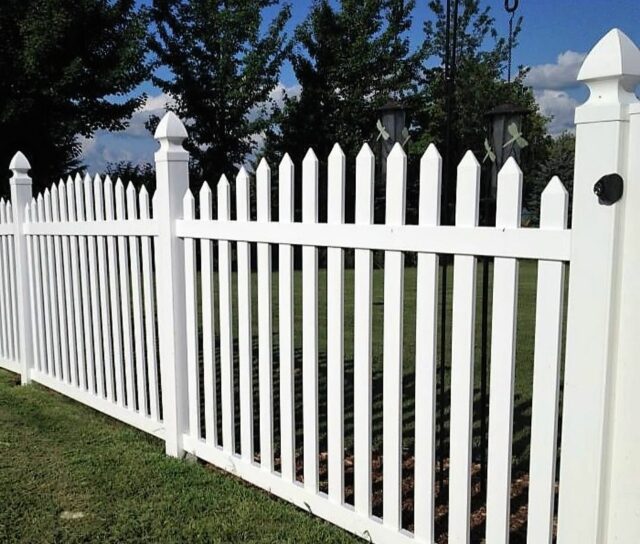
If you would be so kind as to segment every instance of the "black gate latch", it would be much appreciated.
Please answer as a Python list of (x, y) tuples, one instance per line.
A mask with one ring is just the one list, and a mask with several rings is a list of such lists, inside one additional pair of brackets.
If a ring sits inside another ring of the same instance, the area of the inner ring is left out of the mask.
[(598, 198), (600, 204), (607, 205), (611, 205), (618, 201), (622, 197), (623, 191), (623, 179), (619, 174), (615, 173), (613, 174), (605, 175), (596, 182), (593, 189), (595, 194)]

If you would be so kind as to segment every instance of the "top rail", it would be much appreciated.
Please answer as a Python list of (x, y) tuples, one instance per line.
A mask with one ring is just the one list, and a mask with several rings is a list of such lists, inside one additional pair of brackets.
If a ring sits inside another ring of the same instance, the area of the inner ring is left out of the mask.
[(557, 261), (569, 261), (571, 246), (571, 230), (557, 229), (511, 228), (407, 225), (370, 225), (344, 224), (340, 225), (296, 223), (290, 224), (209, 220), (177, 220), (176, 235), (182, 238), (190, 238), (297, 245), (354, 249), (384, 250), (448, 254), (505, 257)]

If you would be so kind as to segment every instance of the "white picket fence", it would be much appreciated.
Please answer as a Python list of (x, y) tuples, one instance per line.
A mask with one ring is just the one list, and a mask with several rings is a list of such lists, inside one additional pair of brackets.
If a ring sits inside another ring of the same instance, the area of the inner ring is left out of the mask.
[[(632, 90), (640, 80), (640, 50), (616, 29), (602, 39), (586, 60), (579, 77), (591, 87), (591, 98), (577, 110), (577, 139), (572, 231), (567, 229), (567, 191), (555, 177), (542, 194), (540, 229), (521, 228), (522, 172), (511, 158), (498, 175), (496, 227), (478, 227), (480, 166), (470, 151), (458, 166), (455, 226), (439, 226), (442, 159), (434, 146), (429, 146), (420, 163), (419, 225), (405, 225), (407, 159), (399, 144), (392, 150), (387, 163), (385, 224), (373, 224), (374, 155), (366, 144), (356, 158), (355, 223), (344, 223), (346, 157), (337, 144), (328, 158), (328, 221), (318, 222), (319, 160), (311, 150), (302, 163), (302, 222), (294, 222), (294, 163), (285, 155), (278, 169), (278, 221), (271, 221), (272, 172), (264, 160), (255, 174), (257, 220), (250, 220), (250, 175), (242, 168), (235, 179), (235, 220), (229, 181), (223, 177), (217, 185), (217, 218), (213, 218), (213, 192), (206, 182), (195, 198), (189, 190), (188, 154), (181, 145), (188, 133), (175, 115), (168, 113), (157, 128), (157, 184), (152, 213), (148, 193), (102, 177), (68, 179), (32, 198), (27, 159), (18, 152), (11, 164), (11, 203), (0, 202), (0, 365), (114, 417), (164, 439), (170, 456), (190, 452), (372, 542), (435, 542), (435, 463), (438, 254), (454, 255), (452, 326), (448, 542), (469, 543), (474, 383), (476, 261), (479, 256), (494, 256), (486, 541), (492, 544), (509, 541), (519, 259), (538, 261), (527, 537), (531, 544), (554, 540), (558, 405), (561, 383), (565, 267), (570, 262), (557, 542), (565, 543), (637, 542), (640, 537), (640, 428), (637, 424), (640, 338), (636, 330), (640, 309), (640, 216), (633, 212), (640, 207), (640, 105)], [(411, 533), (402, 524), (404, 253), (417, 252), (415, 347), (414, 525)], [(328, 493), (320, 490), (319, 365), (319, 248), (326, 248), (327, 427)], [(372, 397), (373, 254), (384, 251), (383, 405), (375, 415)], [(345, 326), (353, 328), (354, 378), (353, 425), (354, 502), (345, 503)], [(382, 517), (372, 511), (372, 417), (382, 417), (383, 449)], [(592, 188), (602, 175), (616, 172), (624, 176), (624, 198), (611, 206), (600, 203)], [(302, 422), (296, 422), (294, 338), (299, 317), (302, 329)], [(345, 250), (354, 250), (354, 322), (345, 324)], [(301, 315), (295, 316), (293, 255), (296, 246), (302, 246)], [(276, 324), (274, 314), (272, 252), (278, 251)], [(257, 244), (257, 297), (253, 297), (251, 244)], [(257, 395), (253, 388), (253, 335), (257, 336)], [(296, 448), (295, 429), (303, 427), (302, 457)], [(251, 314), (257, 301), (257, 332)]]

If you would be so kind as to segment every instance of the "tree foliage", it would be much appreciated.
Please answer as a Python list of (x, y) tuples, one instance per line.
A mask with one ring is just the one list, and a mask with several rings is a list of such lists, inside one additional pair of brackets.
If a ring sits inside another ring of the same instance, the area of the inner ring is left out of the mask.
[(118, 161), (118, 162), (106, 164), (105, 174), (110, 176), (114, 180), (121, 179), (126, 185), (130, 182), (138, 189), (144, 186), (150, 194), (154, 193), (156, 185), (156, 176), (155, 165), (147, 162), (139, 164), (132, 163), (131, 161)]
[(365, 142), (376, 135), (377, 109), (389, 100), (390, 96), (401, 97), (409, 92), (418, 64), (417, 56), (411, 53), (406, 32), (410, 27), (414, 0), (341, 0), (337, 6), (327, 0), (317, 0), (305, 21), (296, 29), (296, 43), (291, 59), (296, 78), (301, 87), (301, 95), (287, 100), (279, 118), (279, 127), (268, 136), (268, 152), (280, 155), (287, 151), (295, 161), (301, 160), (309, 147), (313, 147), (319, 157), (326, 158), (335, 142), (339, 142), (346, 154), (353, 156)]
[(571, 218), (571, 206), (572, 200), (575, 154), (575, 135), (570, 133), (564, 133), (556, 138), (549, 138), (548, 154), (547, 158), (539, 163), (532, 173), (531, 180), (531, 189), (527, 204), (527, 208), (531, 215), (533, 223), (538, 224), (540, 215), (540, 198), (543, 191), (553, 176), (558, 176), (569, 193), (569, 222)]
[(81, 145), (78, 136), (90, 137), (96, 129), (120, 130), (126, 126), (126, 121), (145, 99), (144, 94), (129, 99), (128, 94), (149, 75), (145, 62), (146, 14), (136, 9), (134, 0), (4, 0), (0, 4), (0, 164), (8, 166), (11, 156), (19, 149), (30, 159), (36, 188), (44, 186), (80, 166)]
[(280, 69), (288, 50), (284, 27), (290, 16), (290, 9), (285, 4), (263, 30), (263, 11), (277, 4), (277, 0), (153, 0), (152, 17), (156, 30), (150, 41), (152, 50), (156, 57), (156, 66), (168, 68), (169, 75), (158, 70), (151, 80), (173, 99), (172, 109), (187, 123), (190, 137), (188, 144), (198, 174), (214, 180), (222, 173), (231, 174), (256, 147), (255, 136), (267, 128), (270, 122), (271, 94), (278, 82)]

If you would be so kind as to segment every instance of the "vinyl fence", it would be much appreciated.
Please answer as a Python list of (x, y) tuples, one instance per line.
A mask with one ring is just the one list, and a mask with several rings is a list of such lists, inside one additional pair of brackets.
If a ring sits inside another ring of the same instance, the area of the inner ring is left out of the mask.
[[(540, 228), (521, 228), (522, 172), (511, 158), (498, 175), (496, 227), (479, 227), (480, 164), (470, 151), (458, 166), (455, 226), (439, 226), (442, 159), (434, 146), (429, 146), (420, 163), (418, 225), (405, 225), (407, 158), (398, 144), (387, 159), (385, 224), (373, 224), (375, 157), (366, 144), (355, 160), (355, 223), (345, 223), (346, 157), (337, 144), (327, 160), (328, 221), (318, 222), (319, 160), (311, 150), (298, 166), (286, 155), (277, 168), (277, 221), (272, 221), (272, 169), (262, 160), (255, 175), (256, 220), (251, 219), (251, 176), (241, 168), (232, 187), (224, 176), (213, 190), (206, 182), (195, 196), (189, 190), (188, 154), (181, 145), (188, 133), (175, 114), (168, 113), (157, 128), (157, 188), (152, 203), (147, 192), (105, 177), (68, 178), (33, 198), (27, 159), (19, 152), (11, 162), (11, 202), (0, 202), (0, 365), (21, 374), (24, 383), (35, 381), (165, 440), (168, 455), (193, 454), (372, 542), (429, 543), (436, 539), (436, 425), (437, 298), (440, 255), (453, 255), (448, 498), (448, 542), (469, 543), (471, 527), (476, 275), (477, 257), (494, 257), (486, 530), (487, 543), (509, 541), (519, 261), (537, 261), (535, 334), (527, 532), (528, 542), (635, 542), (640, 535), (640, 460), (638, 335), (640, 242), (640, 149), (640, 103), (632, 91), (640, 79), (640, 50), (617, 29), (603, 38), (586, 59), (579, 78), (591, 88), (591, 98), (577, 110), (577, 139), (572, 231), (567, 229), (568, 195), (560, 180), (553, 178), (542, 194)], [(413, 408), (413, 524), (410, 531), (402, 520), (404, 408), (408, 389), (403, 387), (406, 253), (417, 253)], [(373, 400), (373, 256), (383, 251), (382, 404)], [(353, 447), (346, 453), (345, 330), (353, 343)], [(326, 408), (321, 405), (321, 286), (326, 281)], [(373, 422), (382, 419), (381, 491), (373, 479)], [(561, 368), (564, 380), (557, 536), (555, 495)], [(353, 317), (346, 320), (345, 254), (353, 252)], [(603, 175), (620, 173), (625, 188), (621, 200), (610, 199), (610, 178), (594, 188)], [(566, 357), (562, 359), (565, 269), (570, 262)], [(302, 222), (294, 221), (294, 178), (302, 166)], [(294, 271), (294, 252), (302, 252), (301, 272)], [(319, 253), (326, 251), (326, 272), (319, 269)], [(353, 465), (353, 482), (346, 482), (346, 464)], [(381, 493), (382, 509), (375, 510), (373, 497)], [(326, 438), (319, 414), (326, 409)], [(322, 482), (321, 465), (326, 463), (327, 481)]]

